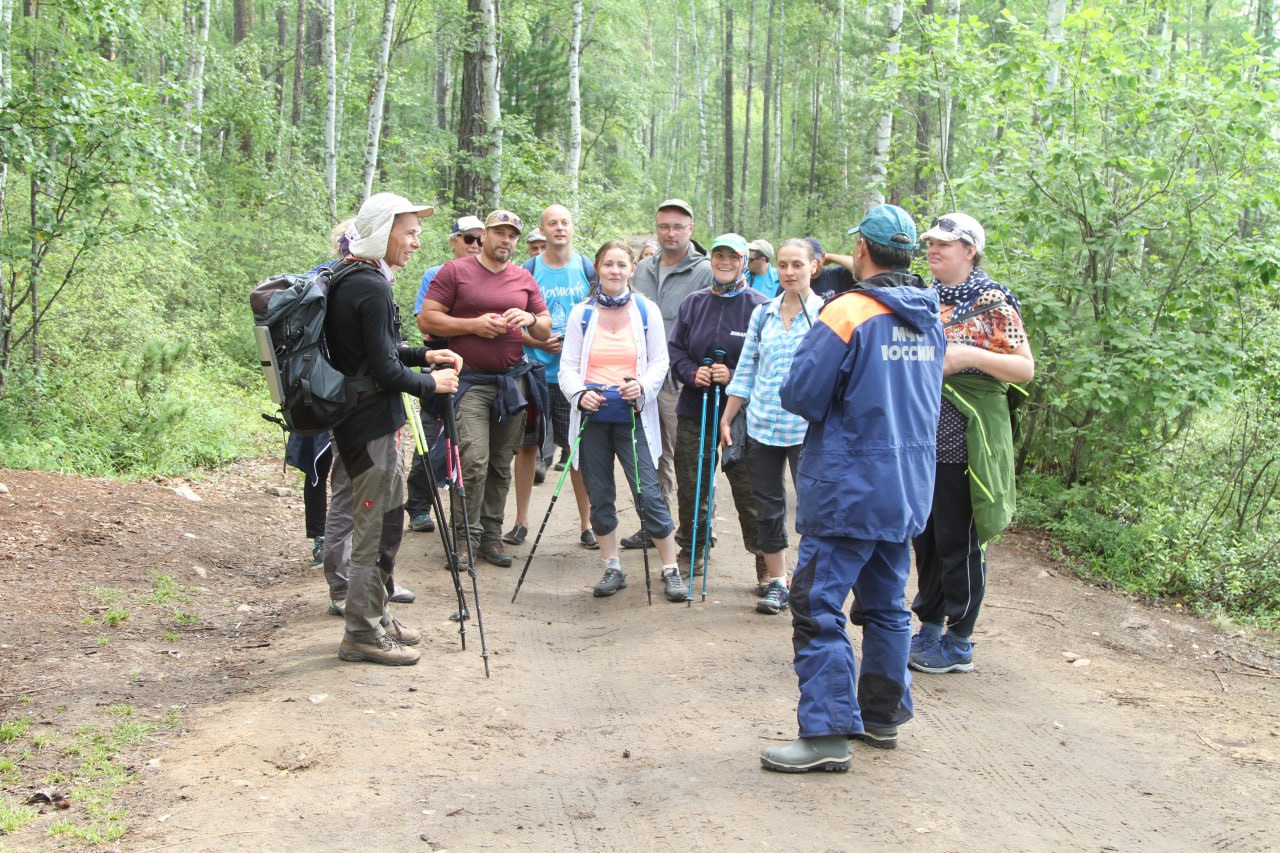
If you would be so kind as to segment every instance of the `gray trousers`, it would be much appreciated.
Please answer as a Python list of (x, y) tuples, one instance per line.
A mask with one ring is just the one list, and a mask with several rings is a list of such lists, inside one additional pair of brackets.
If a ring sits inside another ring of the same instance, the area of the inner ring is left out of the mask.
[[(616, 458), (621, 464), (633, 496), (636, 488), (635, 477), (637, 465), (632, 455), (633, 443), (632, 424), (600, 424), (589, 420), (583, 431), (580, 447), (580, 467), (590, 502), (590, 519), (593, 532), (600, 536), (613, 532), (618, 526), (614, 472)], [(643, 527), (653, 538), (660, 539), (670, 535), (674, 529), (669, 510), (658, 488), (658, 480), (648, 447), (642, 422), (636, 419), (634, 437), (643, 504)]]
[[(335, 443), (329, 510), (326, 520), (324, 567), (332, 598), (346, 600), (345, 621), (347, 637), (358, 642), (375, 642), (389, 623), (387, 604), (394, 587), (393, 573), (396, 555), (403, 535), (404, 469), (400, 430), (358, 447), (354, 459), (345, 459)], [(354, 478), (348, 472), (353, 469), (361, 471)]]

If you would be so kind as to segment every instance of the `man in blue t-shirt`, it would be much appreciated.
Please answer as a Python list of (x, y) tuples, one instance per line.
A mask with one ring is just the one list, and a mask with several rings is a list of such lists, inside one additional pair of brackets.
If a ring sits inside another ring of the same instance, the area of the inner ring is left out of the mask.
[[(555, 444), (567, 449), (573, 440), (569, 433), (570, 404), (559, 389), (558, 376), (561, 349), (571, 308), (587, 297), (596, 274), (591, 260), (573, 251), (571, 247), (574, 230), (572, 215), (564, 205), (554, 204), (543, 210), (539, 230), (546, 240), (546, 248), (542, 253), (529, 259), (523, 266), (534, 276), (550, 313), (552, 325), (550, 339), (539, 342), (524, 332), (523, 339), (526, 357), (545, 366), (551, 408), (550, 417)], [(525, 440), (515, 459), (516, 524), (502, 539), (509, 544), (520, 545), (528, 535), (530, 500), (540, 449), (537, 445), (536, 429), (526, 429)], [(571, 477), (580, 516), (581, 542), (584, 547), (594, 549), (598, 547), (589, 522), (589, 504), (580, 471), (572, 470)]]
[(748, 243), (748, 262), (747, 279), (749, 286), (756, 290), (770, 300), (777, 295), (779, 288), (779, 278), (777, 272), (771, 265), (775, 259), (773, 245), (762, 239), (758, 239)]

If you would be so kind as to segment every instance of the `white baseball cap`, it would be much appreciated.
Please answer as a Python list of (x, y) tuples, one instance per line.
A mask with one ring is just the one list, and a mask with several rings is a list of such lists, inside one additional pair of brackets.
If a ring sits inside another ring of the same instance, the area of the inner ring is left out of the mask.
[(928, 230), (921, 236), (921, 240), (935, 240), (947, 242), (961, 240), (975, 246), (980, 254), (985, 248), (985, 232), (981, 224), (970, 215), (959, 212), (951, 212), (935, 219)]

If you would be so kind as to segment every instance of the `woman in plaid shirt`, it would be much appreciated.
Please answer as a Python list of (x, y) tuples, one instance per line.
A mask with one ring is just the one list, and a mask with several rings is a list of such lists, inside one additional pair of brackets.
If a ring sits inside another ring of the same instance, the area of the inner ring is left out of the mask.
[(782, 293), (753, 311), (737, 370), (727, 390), (728, 396), (720, 426), (722, 441), (732, 446), (730, 425), (741, 409), (747, 408), (746, 464), (757, 509), (757, 541), (764, 557), (764, 572), (757, 571), (762, 598), (756, 603), (757, 612), (774, 615), (787, 608), (789, 597), (784, 552), (787, 546), (784, 470), (789, 466), (794, 486), (796, 466), (807, 426), (804, 419), (781, 408), (779, 390), (788, 373), (798, 346), (824, 303), (822, 298), (811, 292), (810, 283), (817, 270), (817, 258), (810, 242), (800, 239), (789, 239), (778, 250), (777, 267)]

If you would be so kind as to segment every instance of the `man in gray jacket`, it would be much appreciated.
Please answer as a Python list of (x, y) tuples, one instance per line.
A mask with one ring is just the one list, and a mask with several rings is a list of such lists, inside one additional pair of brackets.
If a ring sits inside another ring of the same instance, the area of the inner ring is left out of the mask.
[[(672, 332), (680, 305), (692, 292), (712, 286), (711, 266), (705, 252), (692, 238), (694, 223), (693, 209), (689, 203), (675, 197), (661, 202), (656, 211), (656, 230), (661, 250), (638, 264), (633, 280), (636, 290), (660, 307), (668, 338)], [(669, 375), (658, 398), (661, 427), (662, 456), (658, 466), (660, 488), (668, 506), (676, 507), (676, 483), (674, 465), (677, 420), (676, 407), (681, 390), (676, 380)], [(624, 548), (639, 548), (643, 546), (645, 534), (642, 530), (620, 541)]]

